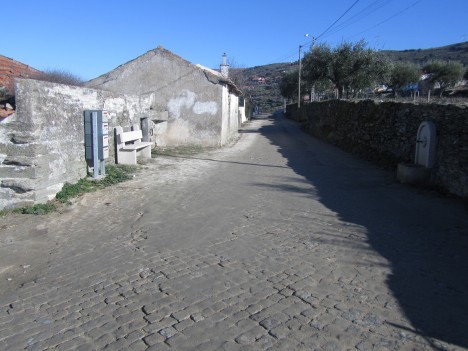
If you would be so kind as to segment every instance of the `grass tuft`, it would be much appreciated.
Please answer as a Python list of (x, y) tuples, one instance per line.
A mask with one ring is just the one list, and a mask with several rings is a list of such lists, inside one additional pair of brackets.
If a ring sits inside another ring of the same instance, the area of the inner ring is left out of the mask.
[[(37, 204), (33, 206), (19, 208), (12, 210), (13, 213), (43, 215), (47, 214), (57, 209), (57, 202), (61, 204), (71, 204), (70, 200), (80, 196), (85, 193), (93, 192), (100, 189), (131, 179), (133, 174), (137, 171), (137, 166), (121, 165), (108, 165), (106, 168), (106, 176), (100, 180), (95, 180), (89, 177), (83, 178), (76, 183), (75, 184), (65, 183), (61, 191), (56, 194), (56, 200), (43, 204)], [(0, 216), (4, 216), (8, 213), (7, 209), (0, 212)]]
[(49, 203), (42, 204), (38, 204), (28, 207), (19, 208), (12, 211), (15, 213), (25, 214), (44, 215), (49, 213), (55, 210), (56, 209), (56, 205), (51, 202), (47, 202)]

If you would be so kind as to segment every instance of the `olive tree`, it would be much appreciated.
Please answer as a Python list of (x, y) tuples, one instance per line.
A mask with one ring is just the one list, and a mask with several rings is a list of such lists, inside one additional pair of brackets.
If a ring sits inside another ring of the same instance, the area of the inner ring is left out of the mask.
[(387, 83), (389, 87), (391, 87), (395, 93), (395, 97), (400, 92), (401, 92), (404, 87), (414, 83), (418, 82), (421, 76), (420, 69), (417, 65), (407, 62), (397, 62), (391, 66), (389, 75)]
[(310, 53), (306, 54), (304, 58), (304, 77), (310, 85), (317, 81), (324, 80), (329, 80), (337, 90), (341, 99), (345, 93), (347, 98), (359, 91), (383, 80), (388, 72), (388, 64), (386, 59), (377, 52), (366, 47), (365, 41), (360, 41), (356, 43), (344, 42), (332, 50), (327, 44), (321, 44), (312, 49)]
[[(298, 76), (299, 72), (297, 68), (296, 70), (290, 71), (284, 73), (282, 79), (279, 84), (279, 88), (282, 96), (285, 98), (293, 100), (297, 99), (298, 95)], [(301, 80), (301, 91), (306, 91), (306, 82), (303, 80)]]
[(438, 61), (433, 61), (424, 65), (423, 69), (425, 73), (429, 74), (429, 81), (433, 84), (438, 83), (440, 86), (440, 98), (443, 94), (448, 87), (453, 86), (462, 79), (465, 69), (461, 63), (452, 61), (448, 62)]

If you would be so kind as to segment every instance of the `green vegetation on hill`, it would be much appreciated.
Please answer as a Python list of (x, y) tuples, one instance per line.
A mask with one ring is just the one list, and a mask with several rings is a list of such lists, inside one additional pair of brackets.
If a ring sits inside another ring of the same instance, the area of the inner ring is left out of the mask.
[(463, 65), (468, 66), (468, 42), (459, 43), (442, 47), (426, 49), (416, 49), (399, 51), (389, 50), (380, 51), (393, 61), (405, 61), (414, 63), (419, 65), (423, 65), (429, 61), (435, 60), (448, 61), (460, 61)]
[[(261, 112), (272, 112), (281, 107), (283, 103), (283, 99), (280, 92), (279, 84), (284, 73), (292, 71), (298, 68), (297, 62), (289, 63), (277, 63), (266, 65), (240, 69), (231, 69), (232, 76), (239, 87), (244, 93), (247, 98), (251, 98), (252, 102), (259, 106)], [(409, 62), (422, 66), (428, 62), (434, 60), (449, 61), (458, 61), (467, 67), (468, 65), (468, 42), (464, 42), (446, 46), (428, 49), (419, 49), (399, 51), (391, 50), (380, 51), (392, 61), (401, 62)], [(265, 79), (259, 81), (259, 78)]]
[(234, 81), (244, 93), (245, 97), (251, 100), (254, 106), (258, 106), (261, 112), (273, 112), (277, 109), (282, 106), (283, 102), (279, 88), (279, 84), (285, 72), (297, 69), (297, 63), (276, 63), (272, 64), (242, 69), (237, 69), (231, 70)]

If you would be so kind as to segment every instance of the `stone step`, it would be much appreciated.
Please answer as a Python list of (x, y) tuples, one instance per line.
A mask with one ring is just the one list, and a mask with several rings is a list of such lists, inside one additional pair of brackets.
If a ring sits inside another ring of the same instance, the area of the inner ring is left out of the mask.
[(47, 154), (48, 152), (46, 145), (30, 144), (17, 144), (4, 142), (0, 142), (0, 154), (11, 156), (21, 156), (34, 157), (41, 154)]
[(7, 189), (11, 189), (14, 192), (18, 194), (23, 194), (32, 191), (36, 188), (35, 180), (34, 179), (22, 178), (13, 178), (15, 179), (9, 178), (11, 179), (2, 179), (0, 183), (1, 188)]
[(27, 178), (32, 179), (36, 178), (37, 174), (37, 170), (36, 167), (25, 166), (5, 165), (0, 165), (0, 179), (11, 178)]
[(32, 188), (35, 180), (23, 178), (19, 178), (17, 179), (2, 179), (0, 185), (0, 208), (4, 208), (8, 209), (27, 206), (31, 206), (35, 203), (36, 195)]

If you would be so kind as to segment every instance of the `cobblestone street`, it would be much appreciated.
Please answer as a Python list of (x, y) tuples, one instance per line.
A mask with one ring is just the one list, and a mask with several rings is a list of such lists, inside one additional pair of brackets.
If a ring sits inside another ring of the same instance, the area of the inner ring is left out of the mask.
[(2, 264), (12, 266), (0, 273), (0, 350), (361, 350), (468, 350), (468, 219), (466, 206), (457, 201), (396, 183), (393, 173), (382, 170), (304, 134), (296, 124), (281, 117), (269, 118), (264, 116), (250, 122), (242, 131), (239, 140), (229, 147), (192, 156), (158, 156), (130, 181), (81, 197), (67, 211), (39, 217), (14, 215), (0, 219), (0, 252)]

